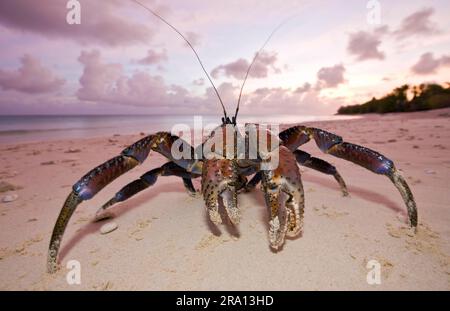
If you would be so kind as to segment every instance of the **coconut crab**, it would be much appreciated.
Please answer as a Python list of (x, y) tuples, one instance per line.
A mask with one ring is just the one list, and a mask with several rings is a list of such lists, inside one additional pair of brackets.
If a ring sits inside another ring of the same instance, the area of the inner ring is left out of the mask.
[[(269, 211), (269, 245), (274, 250), (279, 250), (283, 245), (286, 237), (296, 237), (301, 234), (304, 208), (304, 193), (298, 164), (332, 176), (336, 179), (344, 196), (348, 195), (346, 184), (334, 165), (298, 149), (312, 139), (323, 152), (354, 163), (363, 167), (374, 173), (387, 176), (399, 191), (406, 205), (410, 227), (417, 228), (417, 210), (415, 201), (408, 185), (391, 160), (374, 150), (344, 141), (342, 137), (321, 129), (299, 125), (288, 128), (278, 134), (257, 125), (249, 125), (243, 134), (238, 130), (237, 119), (242, 92), (249, 73), (257, 57), (278, 27), (272, 33), (255, 56), (246, 73), (240, 92), (237, 106), (234, 116), (229, 118), (218, 92), (191, 43), (174, 27), (155, 12), (138, 1), (133, 0), (168, 25), (180, 35), (192, 50), (216, 93), (223, 110), (222, 124), (200, 145), (195, 148), (179, 137), (169, 132), (159, 132), (145, 137), (126, 148), (117, 156), (109, 160), (90, 171), (74, 184), (61, 210), (54, 227), (49, 246), (47, 265), (48, 272), (52, 273), (57, 270), (58, 253), (64, 232), (72, 215), (79, 204), (90, 199), (118, 177), (145, 161), (152, 151), (159, 153), (169, 160), (166, 164), (151, 170), (125, 186), (100, 208), (97, 214), (99, 218), (103, 217), (105, 210), (115, 204), (126, 200), (156, 183), (159, 176), (176, 176), (181, 178), (187, 191), (192, 194), (196, 193), (191, 179), (201, 178), (201, 192), (211, 221), (215, 224), (219, 224), (223, 221), (219, 209), (221, 202), (226, 215), (233, 225), (238, 225), (240, 218), (237, 196), (240, 191), (251, 191), (259, 182)], [(257, 157), (250, 157), (252, 147), (251, 136), (257, 136)], [(235, 144), (227, 144), (227, 138), (232, 137), (232, 142), (242, 139), (244, 148), (239, 150)], [(262, 154), (259, 149), (260, 137), (270, 142)], [(278, 165), (274, 167), (266, 166), (272, 158), (277, 158)], [(204, 146), (215, 140), (209, 153), (204, 152)], [(179, 157), (174, 155), (174, 150), (188, 154), (188, 157)], [(246, 179), (253, 174), (251, 180)]]

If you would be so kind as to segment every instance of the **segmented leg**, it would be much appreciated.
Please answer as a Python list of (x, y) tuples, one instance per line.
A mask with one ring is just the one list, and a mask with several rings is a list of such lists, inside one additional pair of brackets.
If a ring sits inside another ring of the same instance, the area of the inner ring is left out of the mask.
[[(298, 163), (303, 166), (313, 169), (326, 174), (331, 175), (335, 178), (339, 185), (342, 192), (343, 196), (348, 196), (348, 191), (345, 183), (343, 179), (334, 166), (327, 162), (321, 159), (313, 157), (312, 158), (310, 154), (300, 150), (295, 150), (294, 154)], [(262, 173), (258, 171), (253, 177), (245, 186), (245, 191), (248, 192), (252, 191), (261, 180), (262, 178)]]
[[(269, 227), (269, 239), (270, 245), (274, 250), (278, 250), (284, 244), (285, 236), (294, 237), (301, 234), (304, 209), (304, 192), (299, 169), (297, 165), (296, 160), (292, 152), (283, 146), (279, 147), (279, 165), (275, 170), (261, 171), (263, 190), (266, 202), (270, 212)], [(281, 193), (287, 194), (287, 201), (281, 202)]]
[(258, 172), (252, 177), (250, 181), (249, 180), (245, 186), (245, 191), (248, 192), (252, 191), (262, 179), (262, 171)]
[(296, 150), (299, 146), (313, 139), (321, 151), (352, 162), (361, 166), (377, 174), (381, 174), (387, 176), (394, 184), (400, 193), (406, 205), (408, 213), (410, 225), (413, 227), (417, 227), (418, 218), (416, 204), (413, 196), (407, 183), (395, 167), (393, 162), (381, 154), (375, 151), (365, 147), (343, 141), (342, 137), (317, 128), (311, 128), (303, 126), (294, 126), (280, 133), (279, 136), (285, 146), (292, 151)]
[(105, 203), (96, 213), (96, 220), (98, 221), (112, 216), (111, 214), (105, 213), (105, 210), (117, 203), (125, 201), (141, 191), (146, 189), (156, 183), (158, 176), (177, 176), (183, 178), (183, 183), (187, 191), (192, 195), (196, 192), (191, 180), (191, 178), (195, 178), (200, 176), (188, 172), (184, 169), (173, 162), (168, 162), (162, 166), (151, 170), (144, 174), (138, 179), (131, 182), (125, 186), (115, 194), (115, 196)]
[(312, 156), (308, 153), (301, 150), (295, 150), (294, 154), (298, 163), (303, 166), (316, 170), (325, 174), (332, 175), (338, 183), (342, 192), (343, 196), (348, 196), (348, 192), (347, 187), (343, 179), (337, 170), (336, 167), (325, 161), (321, 159)]
[(240, 212), (237, 205), (237, 191), (241, 183), (234, 161), (223, 159), (215, 159), (211, 160), (207, 160), (203, 163), (202, 184), (202, 192), (210, 219), (213, 223), (218, 224), (222, 222), (219, 210), (219, 198), (221, 198), (230, 221), (235, 225), (239, 223), (240, 219)]
[[(58, 217), (51, 237), (48, 254), (47, 268), (50, 273), (57, 271), (57, 256), (63, 234), (71, 216), (77, 207), (82, 201), (91, 199), (98, 192), (115, 179), (144, 161), (152, 150), (162, 154), (180, 166), (193, 173), (197, 172), (201, 173), (201, 162), (185, 159), (181, 159), (177, 160), (172, 158), (171, 152), (172, 144), (179, 138), (166, 132), (160, 132), (153, 135), (150, 135), (138, 141), (122, 151), (120, 155), (105, 162), (92, 170), (84, 176), (74, 185), (72, 190), (65, 202)], [(188, 146), (192, 149), (189, 145), (184, 144), (179, 147), (184, 148), (183, 146)]]

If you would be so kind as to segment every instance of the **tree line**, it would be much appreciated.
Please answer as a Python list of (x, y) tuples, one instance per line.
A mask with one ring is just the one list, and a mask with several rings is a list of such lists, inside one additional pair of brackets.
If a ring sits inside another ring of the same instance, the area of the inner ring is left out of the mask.
[[(344, 106), (339, 108), (337, 114), (354, 114), (377, 113), (406, 112), (420, 111), (450, 107), (450, 83), (445, 87), (438, 84), (431, 83), (427, 84), (421, 84), (418, 86), (410, 86), (406, 84), (400, 87), (395, 88), (392, 92), (378, 99), (374, 98), (364, 104)], [(408, 91), (412, 95), (411, 99), (408, 99)]]

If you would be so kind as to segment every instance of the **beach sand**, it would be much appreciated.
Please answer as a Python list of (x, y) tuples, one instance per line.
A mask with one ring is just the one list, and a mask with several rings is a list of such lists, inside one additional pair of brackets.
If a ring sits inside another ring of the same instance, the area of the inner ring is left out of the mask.
[[(116, 216), (112, 221), (118, 224), (118, 229), (105, 235), (100, 234), (101, 223), (93, 223), (96, 209), (124, 185), (150, 169), (165, 163), (163, 157), (153, 153), (143, 165), (120, 177), (91, 200), (80, 205), (71, 220), (64, 237), (60, 254), (61, 268), (54, 276), (46, 273), (47, 250), (51, 232), (61, 207), (73, 184), (90, 169), (119, 153), (126, 146), (143, 136), (137, 135), (0, 145), (0, 181), (4, 187), (0, 197), (17, 194), (18, 198), (12, 202), (0, 204), (0, 290), (314, 290), (450, 290), (450, 109), (405, 114), (373, 115), (354, 120), (319, 122), (308, 124), (342, 135), (345, 140), (372, 148), (392, 159), (409, 183), (417, 203), (419, 214), (419, 232), (414, 235), (407, 227), (404, 204), (400, 195), (388, 178), (374, 174), (349, 162), (321, 153), (312, 141), (302, 149), (336, 165), (349, 187), (350, 197), (342, 197), (337, 184), (332, 177), (301, 167), (306, 201), (303, 237), (287, 240), (281, 251), (274, 253), (269, 248), (267, 232), (267, 213), (261, 190), (238, 195), (242, 218), (237, 230), (223, 225), (215, 228), (207, 219), (202, 198), (188, 196), (180, 179), (175, 177), (160, 177), (156, 185), (112, 209)], [(76, 259), (81, 265), (81, 284), (68, 285), (66, 263)], [(373, 259), (381, 265), (381, 284), (369, 285), (367, 281), (367, 263)], [(199, 179), (194, 183), (199, 189)]]

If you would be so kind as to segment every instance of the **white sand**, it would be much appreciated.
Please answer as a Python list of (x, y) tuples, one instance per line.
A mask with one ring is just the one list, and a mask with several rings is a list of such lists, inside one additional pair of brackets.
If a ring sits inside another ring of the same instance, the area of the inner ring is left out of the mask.
[[(97, 208), (128, 182), (165, 161), (161, 155), (152, 154), (145, 164), (122, 176), (91, 200), (83, 203), (74, 214), (64, 237), (60, 257), (63, 268), (53, 276), (45, 272), (48, 243), (55, 220), (72, 184), (93, 167), (118, 154), (123, 148), (141, 136), (116, 136), (117, 143), (108, 142), (111, 137), (11, 145), (0, 145), (0, 180), (23, 188), (2, 193), (0, 197), (16, 193), (20, 197), (12, 203), (0, 203), (0, 289), (55, 290), (135, 290), (353, 290), (450, 290), (450, 109), (437, 111), (396, 115), (372, 116), (350, 121), (320, 122), (313, 125), (341, 135), (348, 141), (375, 149), (392, 159), (408, 181), (418, 204), (420, 227), (417, 235), (411, 237), (405, 221), (405, 207), (399, 193), (386, 177), (376, 175), (351, 163), (321, 153), (312, 141), (303, 149), (335, 164), (348, 185), (351, 197), (343, 198), (333, 177), (302, 168), (306, 200), (305, 224), (303, 237), (287, 241), (282, 251), (273, 254), (268, 245), (267, 230), (267, 214), (261, 190), (239, 196), (242, 219), (237, 231), (227, 227), (214, 228), (207, 220), (202, 198), (190, 198), (177, 177), (161, 177), (156, 185), (126, 202), (113, 207), (119, 229), (102, 236), (99, 231), (104, 223), (92, 223)], [(66, 262), (77, 259), (81, 264), (81, 285), (69, 285), (66, 281)], [(367, 262), (373, 258), (381, 264), (382, 285), (367, 285)], [(65, 153), (69, 148), (81, 150), (74, 153)], [(51, 161), (49, 166), (40, 164)]]

